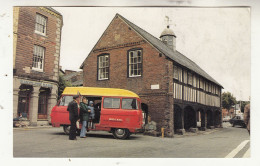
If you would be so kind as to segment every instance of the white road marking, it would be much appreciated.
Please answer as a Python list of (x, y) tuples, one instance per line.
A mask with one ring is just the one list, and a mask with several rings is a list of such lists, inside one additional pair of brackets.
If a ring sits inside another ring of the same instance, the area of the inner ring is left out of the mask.
[(249, 141), (250, 140), (246, 140), (244, 141), (239, 145), (224, 158), (233, 158), (244, 146), (245, 148), (245, 146)]
[(250, 151), (250, 147), (245, 153), (243, 156), (243, 158), (250, 158), (250, 153), (251, 155)]

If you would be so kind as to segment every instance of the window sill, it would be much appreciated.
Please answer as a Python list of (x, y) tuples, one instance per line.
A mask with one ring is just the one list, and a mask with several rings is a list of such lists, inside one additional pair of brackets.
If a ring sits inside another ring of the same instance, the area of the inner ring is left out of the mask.
[(43, 74), (43, 69), (32, 68), (33, 71), (42, 72)]
[(109, 80), (108, 78), (104, 79), (98, 79), (98, 81), (102, 81)]
[(135, 76), (129, 76), (129, 78), (141, 77), (143, 75), (137, 75)]
[(47, 35), (43, 33), (39, 32), (35, 30), (34, 33), (35, 33), (44, 37), (47, 37)]

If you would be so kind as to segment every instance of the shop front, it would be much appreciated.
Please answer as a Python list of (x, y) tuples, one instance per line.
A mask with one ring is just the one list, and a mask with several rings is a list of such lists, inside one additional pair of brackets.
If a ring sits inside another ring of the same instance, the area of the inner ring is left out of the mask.
[(28, 79), (20, 78), (16, 77), (18, 78), (14, 78), (13, 105), (13, 118), (24, 117), (22, 118), (27, 119), (29, 125), (35, 126), (38, 125), (48, 125), (50, 122), (50, 115), (52, 107), (56, 104), (57, 100), (57, 83), (48, 81), (37, 81)]

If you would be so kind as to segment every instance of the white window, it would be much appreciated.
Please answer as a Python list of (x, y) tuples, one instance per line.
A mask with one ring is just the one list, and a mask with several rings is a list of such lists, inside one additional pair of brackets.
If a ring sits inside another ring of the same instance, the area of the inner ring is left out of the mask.
[(47, 17), (44, 16), (39, 14), (36, 14), (36, 18), (35, 31), (37, 33), (39, 33), (43, 35), (46, 35), (46, 29), (47, 21)]
[(197, 87), (197, 79), (195, 75), (193, 77), (193, 86), (196, 87)]
[(33, 58), (33, 64), (32, 68), (35, 70), (43, 71), (44, 62), (44, 58), (45, 48), (37, 45), (34, 45)]
[(99, 56), (98, 59), (98, 80), (104, 80), (109, 78), (109, 55), (101, 55), (103, 56)]
[(103, 108), (104, 106), (104, 108), (119, 109), (120, 107), (120, 98), (104, 98)]
[(187, 75), (187, 71), (185, 69), (184, 72), (184, 78), (183, 76), (184, 80), (183, 82), (186, 84), (187, 84), (187, 77), (188, 79)]
[(128, 73), (130, 78), (131, 77), (141, 76), (142, 70), (142, 51), (140, 50), (132, 50), (134, 51), (129, 51), (128, 56), (128, 71), (129, 69)]
[(174, 75), (173, 73), (174, 79), (175, 79), (179, 80), (181, 83), (182, 79), (182, 69), (181, 68), (174, 65), (173, 68)]
[(192, 80), (193, 82), (192, 78), (192, 74), (188, 72), (188, 84), (191, 85), (192, 85)]

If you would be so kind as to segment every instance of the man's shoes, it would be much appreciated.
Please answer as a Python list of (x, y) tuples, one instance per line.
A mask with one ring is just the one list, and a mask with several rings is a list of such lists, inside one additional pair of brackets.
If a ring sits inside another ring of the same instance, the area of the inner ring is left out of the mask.
[(75, 139), (68, 139), (71, 140), (77, 140), (77, 138), (73, 138)]

